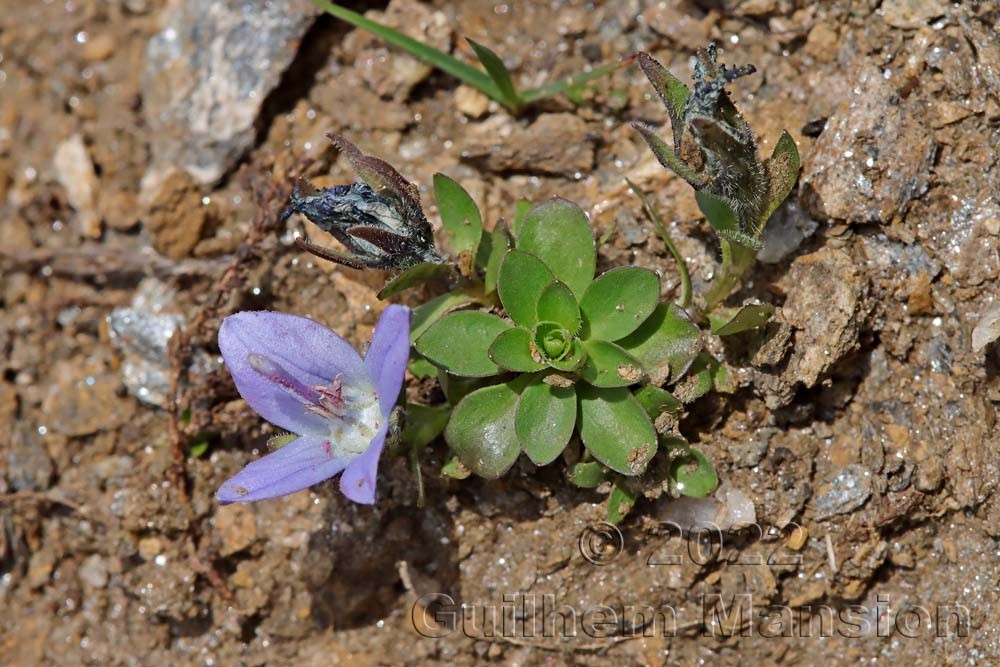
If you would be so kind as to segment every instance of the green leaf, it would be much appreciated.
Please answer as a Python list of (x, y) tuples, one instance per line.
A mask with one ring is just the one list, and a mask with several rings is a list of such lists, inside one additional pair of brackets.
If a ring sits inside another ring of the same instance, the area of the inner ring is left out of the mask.
[(466, 191), (455, 181), (443, 174), (436, 173), (433, 180), (435, 194), (442, 222), (454, 252), (459, 256), (464, 252), (476, 253), (482, 236), (482, 220), (479, 209)]
[(679, 418), (683, 409), (680, 401), (669, 392), (659, 387), (647, 385), (634, 392), (635, 397), (653, 422), (664, 412), (670, 413), (675, 417)]
[(441, 434), (448, 423), (451, 412), (450, 406), (427, 406), (409, 403), (405, 408), (405, 424), (402, 431), (402, 439), (412, 447), (417, 448), (423, 448)]
[(207, 440), (203, 440), (193, 444), (190, 449), (190, 455), (195, 458), (200, 458), (204, 456), (207, 452), (209, 447), (209, 443)]
[(713, 388), (716, 376), (721, 366), (718, 361), (705, 352), (699, 354), (689, 368), (687, 377), (680, 383), (675, 386), (674, 393), (676, 397), (684, 403), (689, 403), (705, 395)]
[(525, 452), (535, 465), (542, 466), (551, 463), (563, 452), (573, 433), (576, 421), (577, 403), (574, 387), (557, 387), (544, 383), (542, 375), (537, 375), (522, 392), (518, 404), (515, 421), (516, 431)]
[(532, 329), (532, 355), (539, 358), (548, 363), (564, 361), (572, 355), (575, 349), (573, 343), (579, 341), (570, 332), (557, 323), (551, 322), (540, 322)]
[(616, 341), (635, 331), (650, 315), (656, 307), (659, 297), (659, 278), (653, 271), (635, 267), (621, 267), (607, 271), (590, 284), (580, 302), (580, 309), (584, 314), (587, 327), (586, 337), (599, 340)]
[(453, 406), (458, 404), (465, 396), (489, 383), (489, 379), (463, 377), (452, 375), (441, 369), (437, 369), (438, 375), (437, 379), (448, 403)]
[(441, 469), (441, 474), (446, 477), (460, 480), (468, 478), (472, 473), (461, 461), (457, 456), (452, 455)]
[(537, 305), (542, 293), (554, 280), (553, 272), (535, 255), (518, 249), (509, 251), (503, 259), (499, 269), (498, 290), (501, 301), (509, 317), (520, 326), (531, 327), (538, 322)]
[(615, 471), (630, 476), (641, 474), (657, 451), (657, 438), (652, 424), (642, 407), (626, 388), (597, 388), (583, 383), (576, 385), (579, 402), (578, 425), (580, 437), (588, 451), (599, 461)]
[(537, 317), (539, 321), (550, 321), (561, 325), (572, 334), (579, 332), (582, 325), (580, 309), (573, 294), (566, 285), (558, 281), (553, 281), (543, 290), (537, 303)]
[(594, 461), (588, 461), (586, 462), (579, 462), (573, 465), (568, 469), (567, 476), (571, 484), (581, 488), (594, 488), (598, 486), (607, 479), (607, 470), (601, 463)]
[(550, 367), (565, 372), (572, 372), (578, 370), (586, 360), (587, 355), (580, 340), (575, 337), (571, 339), (569, 352), (561, 359), (549, 359), (548, 363)]
[(770, 158), (765, 164), (769, 182), (768, 205), (762, 223), (765, 223), (786, 198), (793, 188), (801, 166), (799, 154), (794, 141), (787, 131), (783, 131)]
[(451, 311), (477, 302), (479, 297), (473, 293), (464, 291), (455, 291), (440, 295), (414, 308), (411, 320), (411, 341), (415, 341), (433, 324), (446, 314)]
[(683, 495), (691, 497), (705, 497), (714, 490), (718, 484), (718, 478), (712, 462), (697, 448), (690, 447), (687, 452), (673, 459), (670, 464), (669, 475), (672, 483), (673, 489)]
[(660, 303), (648, 319), (634, 332), (624, 339), (617, 341), (618, 345), (634, 356), (641, 364), (649, 376), (652, 384), (660, 385), (669, 378), (675, 381), (683, 375), (702, 348), (701, 331), (692, 321), (685, 311), (674, 304)]
[(451, 264), (425, 263), (419, 263), (407, 269), (387, 282), (377, 295), (377, 299), (384, 300), (390, 298), (406, 290), (447, 276), (455, 270)]
[(721, 237), (748, 248), (756, 250), (762, 249), (762, 244), (755, 238), (748, 235), (740, 224), (737, 216), (729, 202), (722, 198), (706, 190), (696, 190), (695, 195), (700, 209), (716, 233)]
[(535, 205), (528, 199), (519, 199), (515, 206), (515, 212), (513, 230), (516, 237), (521, 223), (526, 215)]
[(408, 366), (408, 371), (417, 378), (425, 378), (435, 376), (439, 369), (426, 359), (418, 354), (414, 352), (411, 356)]
[(609, 63), (596, 67), (589, 71), (558, 81), (547, 84), (537, 88), (521, 91), (519, 95), (522, 102), (526, 104), (565, 92), (575, 104), (580, 104), (580, 95), (583, 91), (586, 84), (594, 80), (605, 76), (623, 67), (628, 61), (624, 60), (616, 63)]
[(517, 248), (534, 254), (549, 268), (556, 278), (567, 285), (578, 298), (583, 294), (593, 279), (596, 265), (596, 247), (587, 217), (576, 204), (560, 198), (554, 198), (536, 206), (526, 214), (520, 225), (517, 237)]
[(676, 154), (659, 136), (653, 128), (639, 122), (633, 122), (633, 127), (641, 134), (661, 165), (672, 171), (689, 183), (694, 188), (702, 188), (708, 184), (708, 179), (705, 175), (695, 171)]
[(717, 317), (713, 314), (710, 318), (712, 322), (712, 332), (720, 336), (728, 336), (744, 332), (765, 325), (776, 309), (770, 304), (752, 304), (743, 306), (730, 317)]
[(628, 488), (628, 481), (624, 478), (619, 478), (616, 482), (609, 496), (608, 503), (608, 521), (613, 524), (617, 525), (631, 510), (636, 502), (637, 496), (632, 490)]
[(502, 103), (515, 110), (523, 103), (518, 95), (509, 71), (499, 56), (487, 47), (466, 37), (466, 41), (470, 44), (479, 60), (483, 65), (499, 91), (502, 99)]
[(641, 52), (637, 54), (638, 63), (667, 109), (671, 121), (672, 131), (674, 137), (675, 147), (679, 146), (680, 139), (683, 132), (682, 121), (688, 97), (690, 93), (688, 88), (657, 61), (647, 53)]
[(508, 370), (519, 372), (533, 372), (545, 368), (545, 364), (537, 360), (532, 356), (531, 333), (522, 327), (515, 327), (505, 331), (498, 335), (489, 348), (489, 356), (497, 365)]
[(508, 382), (479, 389), (470, 393), (455, 407), (445, 432), (445, 438), (451, 449), (466, 467), (479, 476), (490, 479), (498, 478), (511, 468), (518, 456), (521, 448), (515, 429), (515, 416), (519, 397), (512, 384)]
[(643, 379), (644, 373), (641, 365), (638, 360), (616, 344), (600, 340), (589, 340), (582, 343), (588, 357), (579, 371), (581, 377), (589, 383), (597, 387), (623, 387), (637, 383)]
[(511, 327), (510, 323), (494, 315), (478, 311), (460, 311), (443, 317), (428, 328), (414, 343), (417, 351), (436, 365), (455, 375), (467, 377), (484, 377), (497, 374), (500, 370), (489, 357), (488, 350), (497, 336)]
[(500, 91), (488, 74), (450, 55), (390, 28), (368, 19), (362, 15), (324, 0), (311, 0), (313, 4), (334, 16), (354, 26), (368, 31), (400, 49), (477, 89), (493, 99), (503, 103)]
[(477, 259), (477, 265), (484, 271), (484, 293), (488, 295), (496, 290), (501, 263), (510, 246), (510, 238), (504, 223), (500, 221), (489, 235), (484, 236), (480, 243)]

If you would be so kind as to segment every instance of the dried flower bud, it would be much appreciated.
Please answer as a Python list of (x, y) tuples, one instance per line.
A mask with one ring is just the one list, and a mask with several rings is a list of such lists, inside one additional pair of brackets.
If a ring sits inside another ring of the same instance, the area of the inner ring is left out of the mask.
[(295, 213), (301, 213), (323, 230), (331, 234), (347, 248), (348, 254), (298, 239), (300, 247), (322, 258), (355, 268), (404, 269), (422, 262), (443, 262), (435, 247), (432, 230), (421, 208), (417, 189), (384, 161), (361, 153), (354, 145), (338, 135), (328, 135), (332, 142), (346, 154), (362, 182), (317, 190), (310, 186), (306, 194), (297, 186), (282, 217), (286, 218)]

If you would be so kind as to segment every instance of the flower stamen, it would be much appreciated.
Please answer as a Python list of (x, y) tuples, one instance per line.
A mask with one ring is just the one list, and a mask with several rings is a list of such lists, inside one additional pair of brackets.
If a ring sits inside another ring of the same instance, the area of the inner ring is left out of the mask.
[(288, 393), (297, 398), (305, 405), (316, 403), (319, 399), (317, 392), (298, 380), (280, 365), (271, 359), (263, 355), (251, 352), (247, 357), (247, 362), (253, 369)]

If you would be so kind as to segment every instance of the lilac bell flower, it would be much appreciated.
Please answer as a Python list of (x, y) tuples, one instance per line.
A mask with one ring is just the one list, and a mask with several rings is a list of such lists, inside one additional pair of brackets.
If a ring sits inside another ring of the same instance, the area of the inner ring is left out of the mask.
[(409, 354), (410, 309), (397, 305), (387, 306), (374, 330), (371, 346), (363, 360), (350, 344), (329, 329), (305, 317), (267, 311), (238, 313), (224, 319), (219, 332), (219, 348), (241, 396), (261, 417), (299, 437), (284, 446), (251, 463), (221, 486), (216, 496), (221, 504), (262, 500), (297, 492), (341, 473), (340, 490), (352, 501), (367, 504), (374, 503), (377, 467), (389, 425), (389, 417), (400, 392)]

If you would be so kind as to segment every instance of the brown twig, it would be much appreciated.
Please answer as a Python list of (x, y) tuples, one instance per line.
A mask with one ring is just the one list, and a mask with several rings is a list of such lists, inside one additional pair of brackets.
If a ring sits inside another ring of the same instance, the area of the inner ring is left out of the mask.
[(180, 391), (182, 374), (186, 371), (192, 352), (191, 343), (204, 337), (203, 327), (220, 316), (229, 296), (241, 283), (241, 278), (250, 266), (261, 260), (257, 250), (262, 240), (279, 229), (281, 223), (280, 214), (296, 180), (304, 174), (314, 162), (314, 158), (302, 157), (277, 181), (272, 170), (259, 167), (244, 173), (243, 184), (252, 194), (255, 205), (254, 218), (245, 239), (215, 282), (209, 294), (187, 326), (180, 328), (172, 335), (169, 346), (170, 378), (167, 412), (172, 455), (171, 475), (181, 491), (183, 500), (188, 501), (182, 431), (179, 421), (185, 398)]

